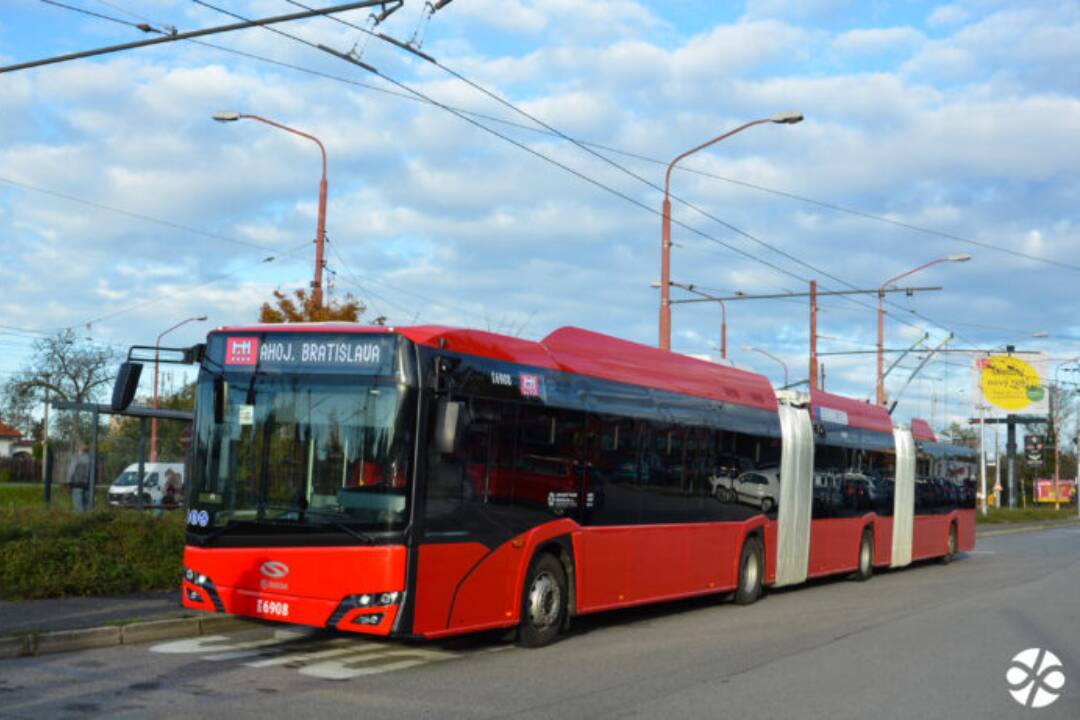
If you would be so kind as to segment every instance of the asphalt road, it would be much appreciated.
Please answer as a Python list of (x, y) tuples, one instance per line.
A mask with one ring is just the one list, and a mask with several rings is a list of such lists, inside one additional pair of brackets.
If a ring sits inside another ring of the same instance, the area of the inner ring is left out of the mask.
[[(902, 571), (879, 573), (867, 584), (834, 579), (771, 594), (754, 606), (742, 607), (706, 601), (685, 602), (579, 619), (569, 638), (541, 650), (522, 650), (489, 636), (436, 644), (385, 643), (317, 632), (309, 634), (270, 627), (222, 636), (0, 662), (0, 718), (86, 717), (311, 718), (521, 717), (526, 718), (679, 717), (816, 718), (1079, 718), (1080, 705), (1080, 527), (980, 539), (978, 549), (948, 566), (924, 563)], [(1024, 708), (1011, 698), (1005, 676), (1014, 655), (1028, 648), (1047, 648), (1061, 660), (1066, 681), (1057, 701), (1041, 709)]]

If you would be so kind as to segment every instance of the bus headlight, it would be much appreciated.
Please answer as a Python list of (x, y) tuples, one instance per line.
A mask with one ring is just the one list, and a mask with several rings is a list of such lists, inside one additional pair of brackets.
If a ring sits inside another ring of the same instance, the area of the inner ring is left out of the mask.
[(350, 605), (354, 608), (361, 608), (391, 606), (399, 603), (402, 599), (404, 593), (397, 591), (392, 592), (368, 593), (349, 596), (345, 601), (346, 605)]
[(183, 572), (184, 578), (189, 582), (200, 587), (206, 585), (209, 579), (204, 574), (198, 573), (189, 568), (185, 568)]

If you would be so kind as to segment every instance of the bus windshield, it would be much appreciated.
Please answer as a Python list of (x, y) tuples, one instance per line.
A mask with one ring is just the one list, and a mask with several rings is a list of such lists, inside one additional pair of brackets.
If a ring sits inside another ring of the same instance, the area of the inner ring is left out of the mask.
[(410, 447), (414, 422), (413, 393), (407, 386), (368, 376), (337, 374), (217, 374), (204, 370), (198, 389), (193, 483), (190, 497), (189, 530), (206, 533), (229, 525), (262, 526), (260, 534), (291, 526), (303, 530), (374, 531), (402, 529), (407, 522)]

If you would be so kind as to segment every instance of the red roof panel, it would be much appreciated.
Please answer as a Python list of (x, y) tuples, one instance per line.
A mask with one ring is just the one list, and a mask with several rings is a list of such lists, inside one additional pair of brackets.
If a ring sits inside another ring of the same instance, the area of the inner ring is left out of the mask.
[(20, 432), (14, 428), (0, 421), (0, 437), (5, 438), (15, 438), (17, 439), (22, 437)]
[(837, 422), (861, 429), (891, 434), (893, 429), (891, 417), (885, 407), (866, 402), (813, 389), (810, 394), (812, 411), (815, 418), (827, 421)]
[(775, 395), (769, 382), (764, 376), (574, 327), (564, 327), (556, 330), (541, 341), (562, 368), (578, 374), (638, 385), (776, 412), (777, 407)]
[(425, 346), (445, 348), (449, 351), (642, 386), (776, 412), (777, 406), (773, 389), (764, 376), (574, 327), (559, 328), (538, 343), (483, 331), (435, 326), (394, 327), (368, 326), (346, 323), (306, 323), (258, 325), (219, 329), (226, 332), (280, 332), (377, 333), (394, 332)]
[(914, 418), (911, 421), (911, 431), (914, 439), (933, 442), (936, 442), (936, 436), (928, 422), (922, 419)]

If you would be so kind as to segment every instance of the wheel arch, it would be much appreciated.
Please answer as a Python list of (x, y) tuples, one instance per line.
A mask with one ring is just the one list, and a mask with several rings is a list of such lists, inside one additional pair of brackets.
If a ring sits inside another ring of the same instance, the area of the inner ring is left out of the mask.
[(775, 559), (770, 557), (766, 528), (767, 524), (764, 516), (759, 516), (748, 521), (740, 534), (738, 547), (732, 558), (732, 577), (737, 584), (739, 573), (739, 566), (743, 547), (750, 538), (756, 538), (761, 547), (763, 563), (762, 574), (762, 582), (764, 586), (769, 578), (775, 578)]

